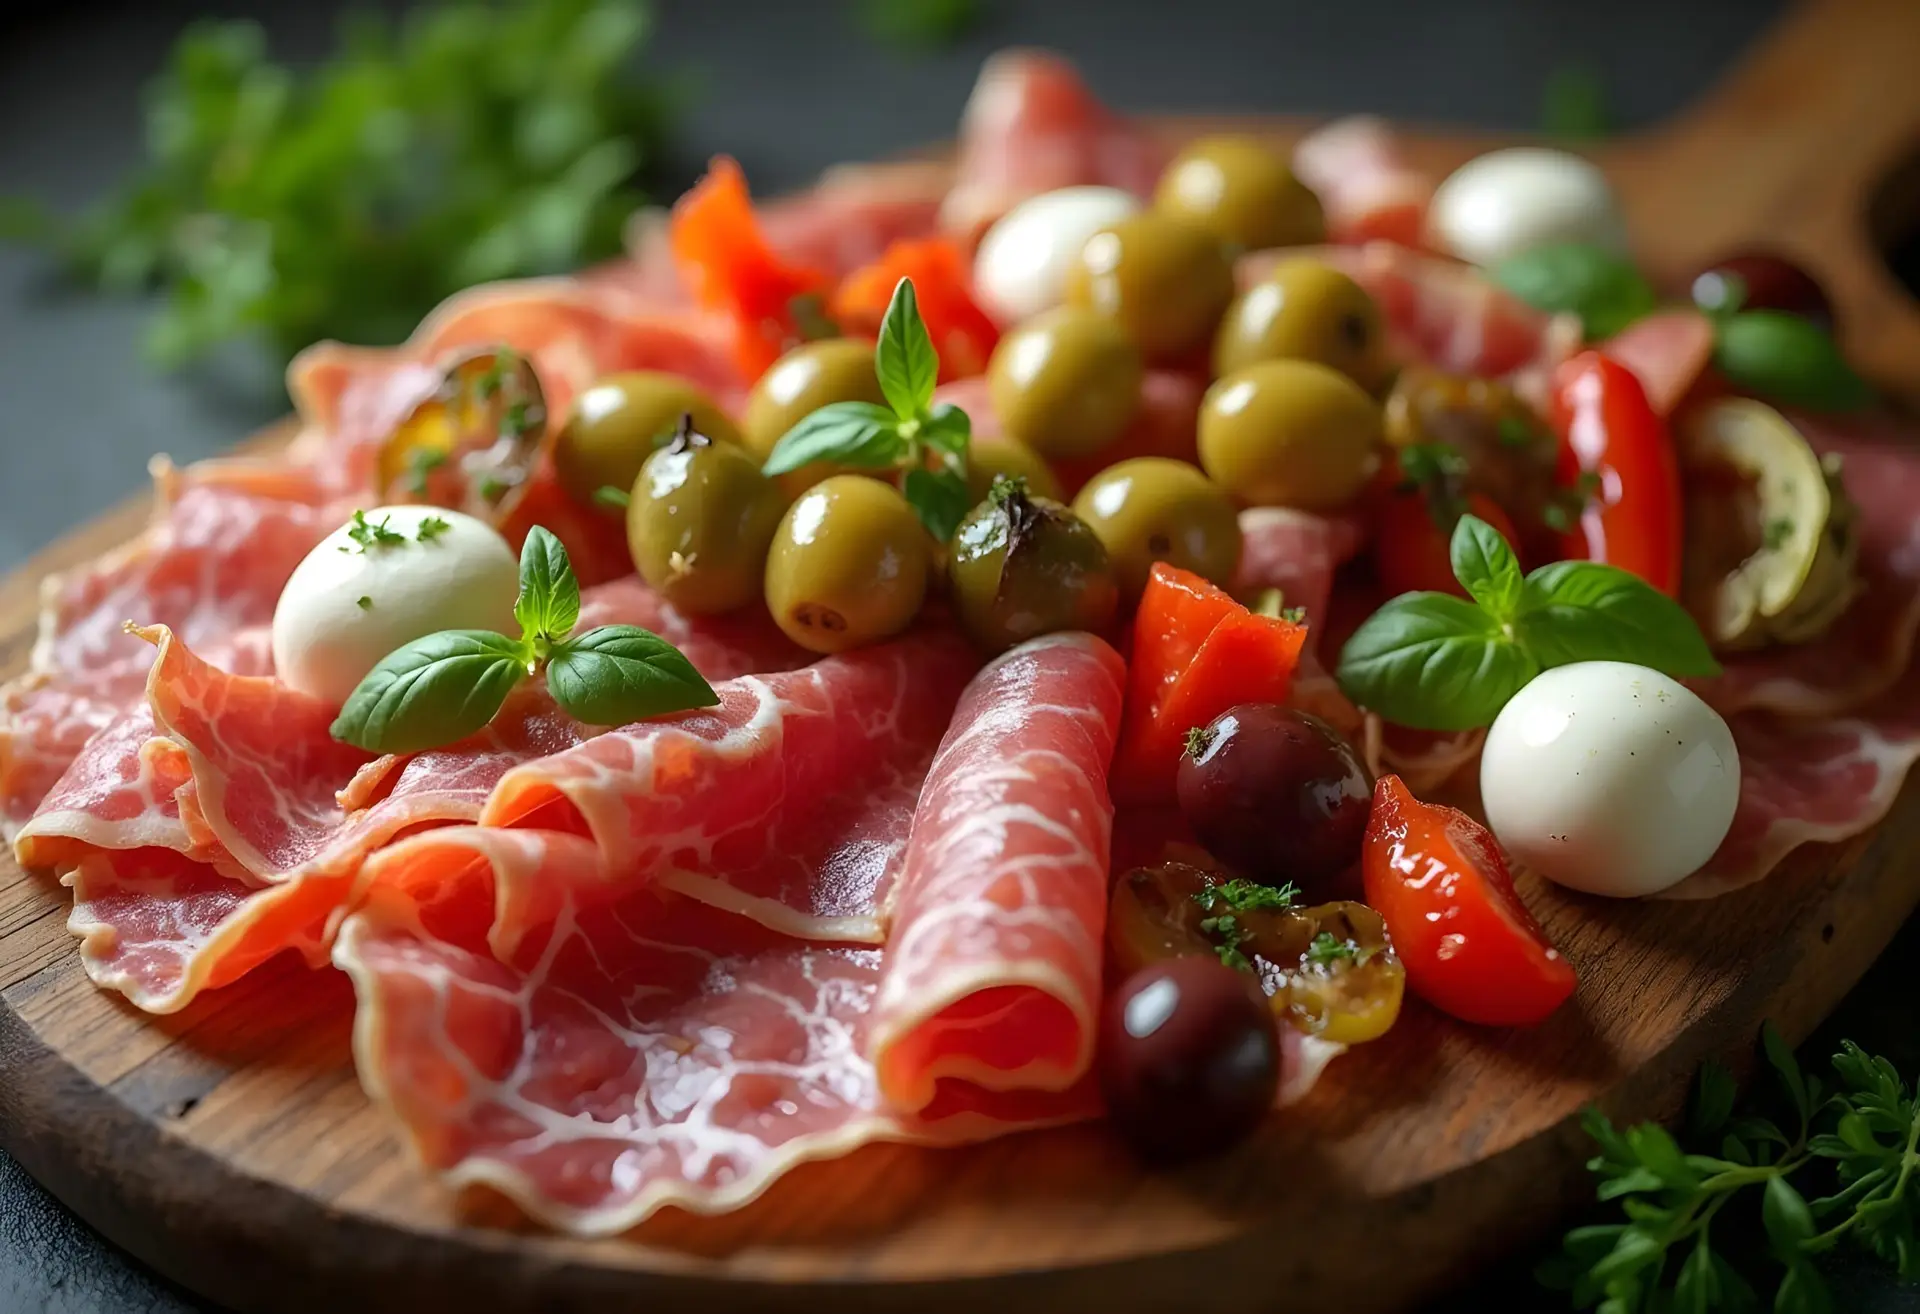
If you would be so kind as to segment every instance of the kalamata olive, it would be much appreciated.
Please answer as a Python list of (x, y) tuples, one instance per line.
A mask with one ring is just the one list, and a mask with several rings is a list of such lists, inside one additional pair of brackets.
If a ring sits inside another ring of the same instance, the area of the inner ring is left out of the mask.
[(1796, 315), (1831, 329), (1835, 323), (1831, 302), (1818, 281), (1797, 263), (1777, 253), (1751, 249), (1726, 257), (1699, 273), (1691, 282), (1691, 297), (1702, 310), (1712, 313), (1728, 309), (1735, 301), (1741, 310), (1776, 310)]
[(1351, 746), (1325, 722), (1310, 714), (1275, 704), (1242, 704), (1228, 709), (1193, 735), (1177, 769), (1176, 786), (1180, 806), (1197, 839), (1218, 859), (1249, 876), (1277, 884), (1287, 880), (1298, 884), (1313, 901), (1360, 897), (1357, 880), (1352, 878), (1366, 824), (1371, 790), (1367, 775)]
[(1206, 956), (1190, 956), (1159, 962), (1126, 978), (1106, 1002), (1099, 1041), (1099, 1074), (1113, 1126), (1143, 1159), (1163, 1164), (1221, 1153), (1254, 1132), (1275, 1101), (1281, 1074), (1281, 1053), (1273, 1018), (1254, 978)]

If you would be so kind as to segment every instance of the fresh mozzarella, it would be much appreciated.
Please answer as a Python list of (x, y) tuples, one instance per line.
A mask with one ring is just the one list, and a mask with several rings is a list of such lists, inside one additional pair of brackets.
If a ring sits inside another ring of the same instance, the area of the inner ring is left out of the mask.
[(974, 294), (984, 309), (1004, 325), (1024, 320), (1061, 304), (1068, 269), (1092, 234), (1139, 211), (1141, 203), (1132, 194), (1111, 187), (1079, 186), (1050, 191), (1030, 198), (1011, 209), (985, 233), (977, 250), (973, 272)]
[(1433, 194), (1428, 214), (1429, 231), (1439, 246), (1466, 261), (1485, 266), (1538, 246), (1562, 243), (1591, 243), (1623, 254), (1626, 249), (1626, 230), (1612, 189), (1597, 166), (1576, 155), (1548, 148), (1520, 147), (1495, 151), (1473, 159), (1449, 176)]
[[(390, 652), (424, 635), (445, 629), (468, 628), (517, 633), (512, 612), (518, 589), (517, 559), (502, 536), (483, 521), (455, 511), (429, 506), (399, 505), (365, 512), (365, 523), (401, 535), (401, 542), (361, 542), (351, 521), (327, 537), (297, 566), (278, 599), (271, 634), (276, 677), (288, 686), (335, 705), (344, 703), (363, 677)], [(421, 523), (437, 516), (447, 527), (421, 540)]]
[(1486, 736), (1481, 765), (1481, 797), (1491, 829), (1510, 856), (1564, 886), (1600, 895), (1630, 897), (1657, 893), (1696, 871), (1714, 853), (1730, 827), (1740, 792), (1740, 763), (1727, 723), (1692, 691), (1657, 671), (1627, 663), (1595, 661), (1554, 668), (1535, 678), (1506, 704)]

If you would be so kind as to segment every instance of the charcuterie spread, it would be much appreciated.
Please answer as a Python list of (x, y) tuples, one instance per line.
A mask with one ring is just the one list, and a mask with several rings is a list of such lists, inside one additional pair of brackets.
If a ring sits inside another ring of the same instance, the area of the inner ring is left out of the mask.
[(1838, 352), (1821, 289), (1777, 254), (1735, 251), (1680, 290), (1647, 283), (1604, 173), (1544, 146), (1492, 152), (1439, 179), (1413, 168), (1378, 121), (1335, 121), (1282, 154), (1254, 136), (1169, 142), (1097, 103), (1063, 60), (1023, 50), (991, 59), (963, 114), (953, 164), (843, 168), (803, 195), (757, 202), (739, 165), (720, 157), (670, 211), (635, 216), (626, 259), (570, 277), (480, 286), (449, 299), (397, 348), (314, 344), (289, 369), (299, 434), (276, 453), (155, 467), (157, 508), (139, 539), (47, 583), (31, 668), (0, 692), (0, 815), (21, 864), (59, 878), (86, 973), (145, 1012), (170, 1014), (286, 952), (352, 981), (357, 1075), (431, 1175), (500, 1192), (545, 1226), (582, 1236), (621, 1233), (666, 1205), (711, 1214), (743, 1206), (790, 1168), (884, 1139), (947, 1145), (1101, 1117), (1149, 1164), (1226, 1151), (1290, 1108), (1349, 1047), (1392, 1046), (1403, 1007), (1484, 1029), (1538, 1025), (1584, 987), (1527, 907), (1519, 869), (1591, 898), (1707, 898), (1759, 882), (1796, 846), (1857, 836), (1885, 815), (1919, 751), (1920, 453)]

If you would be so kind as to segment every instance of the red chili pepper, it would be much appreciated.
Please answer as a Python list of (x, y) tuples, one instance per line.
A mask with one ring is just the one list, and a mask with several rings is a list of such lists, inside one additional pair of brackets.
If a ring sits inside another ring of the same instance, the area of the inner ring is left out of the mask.
[(1129, 666), (1129, 688), (1111, 782), (1116, 801), (1138, 806), (1173, 802), (1175, 772), (1188, 730), (1204, 725), (1231, 706), (1245, 702), (1284, 702), (1308, 632), (1305, 625), (1254, 613), (1200, 577), (1164, 562), (1154, 564), (1136, 616)]
[(1559, 476), (1568, 487), (1598, 481), (1576, 527), (1563, 535), (1562, 549), (1569, 558), (1603, 561), (1633, 572), (1669, 596), (1676, 596), (1681, 582), (1682, 508), (1678, 463), (1669, 431), (1633, 371), (1599, 352), (1586, 351), (1563, 363), (1555, 373), (1550, 419), (1560, 439)]
[(1423, 803), (1393, 774), (1378, 781), (1362, 850), (1362, 875), (1366, 903), (1381, 914), (1414, 992), (1438, 1009), (1471, 1023), (1496, 1026), (1529, 1026), (1547, 1018), (1575, 991), (1575, 974), (1515, 893), (1505, 857), (1487, 828), (1457, 809)]
[(744, 175), (734, 160), (721, 155), (713, 160), (705, 177), (674, 205), (670, 222), (670, 246), (697, 299), (705, 306), (728, 313), (736, 325), (735, 360), (747, 381), (754, 381), (784, 353), (808, 338), (801, 322), (810, 303), (816, 318), (829, 280), (817, 270), (787, 265), (768, 247), (753, 211)]
[(849, 336), (875, 337), (899, 280), (911, 278), (922, 319), (940, 359), (939, 379), (942, 383), (983, 373), (997, 342), (1000, 330), (972, 299), (967, 265), (958, 247), (949, 239), (895, 240), (878, 261), (845, 277), (829, 302), (832, 317)]

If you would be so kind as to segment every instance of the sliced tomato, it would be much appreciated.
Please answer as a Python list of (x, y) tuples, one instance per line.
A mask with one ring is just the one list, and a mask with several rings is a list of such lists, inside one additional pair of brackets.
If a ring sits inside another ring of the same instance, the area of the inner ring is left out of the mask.
[(1377, 784), (1361, 857), (1366, 902), (1382, 915), (1413, 991), (1432, 1005), (1466, 1022), (1495, 1026), (1529, 1026), (1543, 1021), (1575, 992), (1576, 975), (1516, 894), (1504, 855), (1487, 829), (1458, 809), (1423, 803), (1394, 775), (1384, 775)]
[(904, 278), (912, 281), (921, 317), (940, 359), (940, 382), (980, 375), (985, 369), (1000, 334), (996, 325), (972, 299), (967, 263), (953, 240), (942, 238), (894, 241), (878, 261), (848, 276), (834, 292), (829, 306), (833, 318), (849, 336), (875, 337), (898, 283)]
[[(1452, 571), (1449, 547), (1456, 519), (1446, 519), (1437, 513), (1429, 494), (1417, 488), (1387, 493), (1378, 511), (1374, 549), (1377, 576), (1389, 596), (1413, 591), (1437, 591), (1461, 597), (1469, 596)], [(1483, 494), (1468, 494), (1465, 509), (1497, 530), (1517, 551), (1519, 540), (1513, 522), (1497, 504)]]
[(1631, 369), (1599, 351), (1586, 351), (1568, 360), (1555, 372), (1550, 414), (1560, 441), (1560, 481), (1572, 489), (1583, 479), (1593, 484), (1578, 523), (1564, 537), (1562, 548), (1568, 558), (1604, 561), (1634, 573), (1669, 596), (1676, 596), (1681, 582), (1682, 506), (1677, 455), (1666, 423), (1649, 402), (1647, 392)]
[(1175, 772), (1188, 730), (1204, 725), (1231, 706), (1245, 702), (1285, 702), (1306, 638), (1307, 626), (1254, 613), (1200, 577), (1162, 562), (1154, 565), (1137, 614), (1129, 663), (1129, 688), (1111, 782), (1115, 800), (1136, 806), (1168, 804), (1173, 801)]
[(707, 175), (674, 205), (668, 234), (674, 259), (699, 302), (729, 316), (735, 324), (735, 362), (749, 384), (789, 349), (819, 333), (828, 278), (818, 271), (785, 263), (768, 246), (755, 215), (743, 173), (733, 160), (722, 155), (711, 162)]

